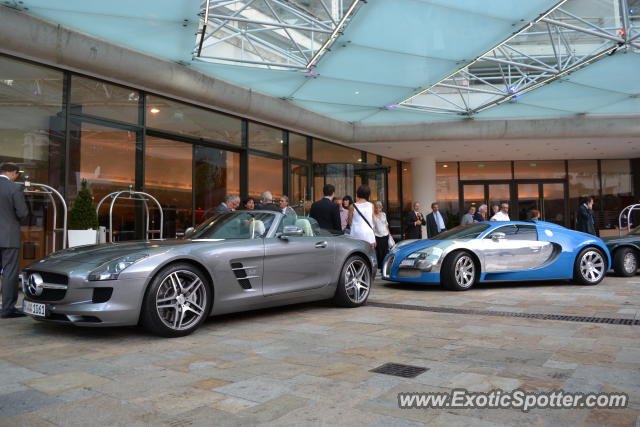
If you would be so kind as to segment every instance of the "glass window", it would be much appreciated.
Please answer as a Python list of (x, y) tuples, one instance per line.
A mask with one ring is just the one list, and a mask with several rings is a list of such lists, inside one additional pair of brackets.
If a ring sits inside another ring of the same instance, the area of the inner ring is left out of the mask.
[(313, 142), (313, 161), (317, 163), (353, 163), (362, 162), (361, 151), (354, 149), (320, 140), (314, 139)]
[(411, 164), (408, 162), (402, 162), (402, 195), (404, 206), (404, 211), (408, 211), (412, 210), (413, 196), (412, 190), (411, 173)]
[(188, 143), (147, 136), (145, 150), (145, 190), (157, 199), (162, 206), (164, 217), (164, 238), (174, 238), (177, 232), (183, 233), (188, 227), (192, 226), (192, 168), (193, 146)]
[(204, 146), (196, 145), (194, 153), (195, 161), (194, 189), (195, 205), (195, 219), (197, 224), (214, 215), (216, 207), (224, 201), (224, 197), (228, 194), (240, 195), (240, 157), (239, 153), (232, 152)]
[(289, 134), (289, 156), (297, 158), (306, 160), (308, 156), (307, 155), (307, 137), (303, 135), (291, 132)]
[(284, 138), (283, 131), (280, 129), (252, 122), (249, 122), (249, 134), (248, 139), (250, 148), (281, 155), (283, 151)]
[(249, 196), (259, 198), (262, 192), (266, 191), (270, 191), (273, 197), (277, 199), (283, 195), (283, 161), (279, 159), (275, 159), (254, 155), (249, 155), (248, 170), (248, 178)]
[[(576, 214), (582, 198), (589, 196), (597, 196), (600, 190), (600, 186), (598, 174), (598, 164), (597, 160), (568, 160), (568, 179), (569, 199), (570, 221), (570, 226), (575, 228), (576, 222)], [(598, 206), (594, 211), (597, 223), (599, 215)]]
[(516, 236), (518, 231), (517, 227), (514, 225), (507, 225), (498, 228), (492, 231), (485, 236), (486, 239), (490, 239), (497, 233), (501, 233), (505, 234), (505, 239), (510, 240), (517, 240)]
[(146, 102), (146, 127), (162, 129), (179, 134), (183, 134), (236, 145), (241, 145), (242, 138), (241, 123), (240, 119), (219, 113), (152, 95), (147, 95)]
[[(618, 225), (619, 215), (622, 209), (630, 204), (637, 203), (634, 199), (633, 194), (633, 184), (631, 170), (631, 165), (629, 160), (601, 160), (602, 190), (601, 211), (602, 215), (598, 224), (600, 228), (614, 228)], [(599, 210), (598, 206), (594, 206), (594, 210)]]
[(138, 123), (139, 99), (139, 92), (135, 90), (113, 85), (98, 80), (72, 75), (70, 99), (71, 105), (70, 107), (73, 114), (86, 114), (136, 124)]
[(401, 223), (402, 209), (399, 196), (398, 167), (398, 161), (384, 157), (382, 159), (382, 164), (388, 168), (387, 180), (388, 184), (388, 205), (386, 208), (387, 217), (392, 235), (399, 236), (401, 233)]
[(565, 166), (564, 160), (546, 160), (542, 161), (538, 160), (539, 161), (515, 161), (514, 170), (516, 179), (550, 179), (557, 178), (562, 179), (566, 177)]
[[(97, 205), (104, 196), (115, 191), (126, 190), (135, 184), (135, 164), (136, 132), (106, 127), (84, 122), (78, 122), (74, 120), (71, 124), (71, 135), (69, 151), (69, 186), (67, 190), (67, 199), (74, 201), (82, 179), (87, 179)], [(131, 201), (123, 200), (116, 203), (113, 216), (114, 234), (114, 241), (131, 240), (142, 236), (136, 234), (135, 211), (135, 204)], [(108, 224), (108, 206), (103, 206), (100, 212), (100, 223), (104, 225)]]
[[(481, 224), (476, 224), (460, 225), (437, 235), (437, 241), (438, 240), (470, 239), (474, 239), (478, 237), (483, 232), (490, 227), (488, 224)], [(435, 237), (431, 239), (436, 239)]]
[(436, 165), (436, 200), (439, 205), (440, 210), (444, 212), (446, 216), (445, 220), (449, 228), (454, 223), (459, 223), (460, 219), (459, 204), (458, 173), (458, 166), (457, 162), (438, 162)]
[[(61, 191), (64, 171), (64, 118), (62, 114), (63, 82), (63, 72), (0, 56), (0, 162), (16, 162), (34, 182), (48, 184)], [(22, 228), (22, 249), (20, 253), (20, 268), (43, 257), (53, 249), (50, 234), (53, 227), (52, 216), (52, 209), (47, 197), (26, 195), (30, 213)], [(60, 215), (57, 226), (61, 226)], [(56, 249), (60, 248), (58, 237), (58, 244)]]
[(188, 236), (191, 239), (255, 239), (265, 237), (273, 223), (276, 214), (262, 212), (256, 213), (240, 211), (215, 216), (202, 224), (196, 228), (193, 233)]
[(480, 180), (503, 179), (512, 179), (511, 165), (511, 161), (491, 161), (487, 162), (460, 162), (460, 180)]
[[(289, 201), (290, 205), (298, 205), (301, 201), (303, 202), (310, 201), (311, 199), (308, 189), (309, 179), (309, 167), (305, 165), (299, 165), (292, 162), (291, 167), (290, 181), (291, 187), (291, 193), (289, 196)], [(304, 206), (307, 203), (303, 203)], [(298, 212), (300, 209), (296, 209)]]
[(535, 226), (531, 225), (518, 225), (518, 231), (516, 235), (517, 240), (526, 240), (537, 241), (537, 230)]

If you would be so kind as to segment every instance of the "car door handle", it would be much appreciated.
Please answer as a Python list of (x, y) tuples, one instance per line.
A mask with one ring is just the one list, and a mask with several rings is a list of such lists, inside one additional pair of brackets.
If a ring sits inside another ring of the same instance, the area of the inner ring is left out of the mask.
[(318, 242), (315, 244), (315, 248), (326, 248), (327, 246), (327, 241), (321, 241), (323, 242)]

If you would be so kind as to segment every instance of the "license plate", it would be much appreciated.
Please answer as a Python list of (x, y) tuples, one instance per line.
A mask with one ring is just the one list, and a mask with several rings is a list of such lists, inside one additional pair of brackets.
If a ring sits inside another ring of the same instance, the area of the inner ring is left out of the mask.
[(414, 266), (415, 260), (403, 260), (402, 262), (401, 260), (400, 266)]
[(23, 312), (30, 315), (44, 317), (46, 316), (46, 304), (35, 303), (28, 301), (23, 301)]

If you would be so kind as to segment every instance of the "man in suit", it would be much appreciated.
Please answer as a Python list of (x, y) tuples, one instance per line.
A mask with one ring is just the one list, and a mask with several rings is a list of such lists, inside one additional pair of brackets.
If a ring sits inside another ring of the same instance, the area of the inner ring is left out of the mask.
[(427, 233), (429, 238), (432, 238), (436, 236), (446, 230), (445, 222), (439, 210), (439, 206), (436, 202), (431, 204), (432, 212), (426, 217)]
[(15, 307), (18, 295), (19, 254), (21, 243), (20, 222), (27, 217), (28, 211), (21, 185), (13, 183), (21, 174), (19, 167), (12, 163), (5, 163), (0, 166), (0, 257), (2, 272), (2, 304), (0, 318), (11, 318), (24, 316), (24, 314)]
[(415, 202), (413, 205), (413, 210), (407, 213), (405, 220), (405, 239), (421, 239), (421, 227), (425, 224), (424, 217), (420, 210), (421, 206), (419, 202)]
[(279, 203), (279, 210), (286, 216), (291, 216), (296, 217), (297, 215), (294, 209), (289, 206), (289, 200), (288, 196), (284, 195), (280, 198)]
[(215, 215), (218, 215), (230, 212), (232, 212), (240, 206), (240, 200), (239, 196), (230, 194), (225, 197), (224, 201), (214, 208), (214, 207), (210, 208), (204, 213), (203, 218), (207, 219)]
[(593, 205), (594, 201), (593, 197), (588, 197), (583, 199), (581, 204), (578, 210), (576, 221), (576, 230), (589, 234), (596, 235), (595, 224), (595, 219), (593, 211)]
[(273, 197), (271, 192), (266, 191), (261, 194), (261, 199), (260, 203), (256, 206), (256, 210), (269, 210), (279, 212), (282, 210), (273, 202)]
[(329, 183), (323, 187), (323, 198), (313, 203), (309, 212), (309, 216), (317, 221), (320, 227), (335, 234), (342, 234), (339, 206), (332, 201), (335, 191), (335, 187)]

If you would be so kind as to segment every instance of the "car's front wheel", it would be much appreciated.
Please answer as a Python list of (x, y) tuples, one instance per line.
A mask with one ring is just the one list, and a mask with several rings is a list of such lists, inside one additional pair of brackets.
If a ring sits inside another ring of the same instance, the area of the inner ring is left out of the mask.
[(638, 269), (638, 258), (636, 252), (632, 248), (624, 247), (615, 251), (613, 258), (613, 267), (616, 274), (620, 276), (627, 277), (635, 275)]
[(606, 272), (606, 259), (602, 251), (593, 247), (588, 247), (581, 251), (576, 258), (574, 266), (574, 273), (573, 277), (575, 282), (584, 285), (596, 285), (602, 281)]
[(368, 263), (360, 256), (355, 255), (348, 258), (342, 269), (339, 281), (334, 298), (334, 303), (339, 306), (346, 307), (356, 307), (365, 303), (370, 293), (372, 278), (371, 269)]
[(199, 269), (189, 264), (171, 264), (161, 270), (153, 279), (148, 288), (143, 302), (142, 315), (142, 324), (150, 331), (155, 334), (167, 337), (179, 337), (188, 335), (198, 328), (208, 315), (211, 307), (211, 289), (205, 274)]
[(441, 276), (441, 284), (448, 289), (458, 291), (464, 291), (470, 289), (476, 282), (479, 275), (475, 261), (469, 253), (462, 251), (458, 251), (446, 257), (443, 263), (440, 274)]

